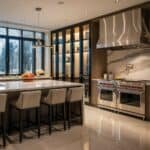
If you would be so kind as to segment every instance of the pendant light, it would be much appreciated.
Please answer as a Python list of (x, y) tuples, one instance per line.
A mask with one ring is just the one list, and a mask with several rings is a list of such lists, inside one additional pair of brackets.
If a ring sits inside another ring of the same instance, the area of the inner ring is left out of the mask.
[[(37, 39), (36, 43), (34, 43), (36, 44), (32, 46), (33, 49), (40, 48), (54, 48), (50, 45), (44, 45), (42, 44), (40, 39)], [(42, 8), (41, 7), (37, 7), (38, 8), (35, 8), (36, 13), (37, 11), (37, 26), (39, 26), (40, 14), (40, 13), (42, 10)]]

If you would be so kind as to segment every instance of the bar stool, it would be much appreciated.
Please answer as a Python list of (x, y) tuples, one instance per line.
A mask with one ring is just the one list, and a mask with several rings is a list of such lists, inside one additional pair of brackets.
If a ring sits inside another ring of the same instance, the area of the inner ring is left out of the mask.
[(63, 114), (64, 126), (64, 130), (66, 130), (66, 108), (65, 106), (66, 102), (65, 104), (66, 100), (66, 89), (64, 88), (60, 88), (62, 89), (50, 89), (47, 96), (43, 98), (42, 97), (42, 102), (40, 103), (47, 105), (48, 107), (48, 118), (49, 130), (49, 134), (51, 134), (52, 130), (52, 118), (53, 112), (52, 110), (53, 106), (58, 105), (63, 105)]
[(12, 122), (11, 124), (11, 113), (12, 115), (11, 109), (12, 107), (17, 108), (15, 109), (19, 111), (19, 140), (21, 144), (23, 137), (23, 112), (28, 110), (35, 109), (36, 109), (36, 119), (38, 126), (37, 124), (38, 132), (38, 137), (40, 137), (40, 105), (41, 95), (41, 91), (28, 91), (26, 92), (21, 92), (19, 98), (15, 100), (11, 101), (10, 106), (10, 121), (9, 125), (11, 126)]
[(73, 103), (78, 102), (80, 103), (80, 108), (79, 106), (80, 112), (80, 120), (82, 125), (83, 123), (83, 108), (82, 110), (83, 104), (83, 87), (73, 87), (75, 88), (70, 88), (68, 89), (67, 98), (67, 104), (68, 108), (67, 106), (68, 112), (68, 127), (70, 130), (72, 118), (72, 113), (71, 109), (72, 109), (71, 107)]
[(3, 141), (3, 145), (5, 148), (6, 144), (6, 116), (5, 118), (6, 108), (7, 94), (0, 94), (0, 109), (1, 119), (2, 131), (2, 135), (3, 139), (2, 137)]

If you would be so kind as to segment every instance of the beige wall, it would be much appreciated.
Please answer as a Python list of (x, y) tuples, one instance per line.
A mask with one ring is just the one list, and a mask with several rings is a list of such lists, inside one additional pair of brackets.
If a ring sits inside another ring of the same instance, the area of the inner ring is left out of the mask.
[[(114, 73), (115, 77), (118, 78), (122, 78), (136, 80), (150, 80), (150, 48), (148, 49), (142, 49), (128, 50), (112, 51), (108, 51), (107, 54), (107, 71), (110, 72)], [(130, 69), (127, 67), (130, 66), (129, 65), (134, 67)]]

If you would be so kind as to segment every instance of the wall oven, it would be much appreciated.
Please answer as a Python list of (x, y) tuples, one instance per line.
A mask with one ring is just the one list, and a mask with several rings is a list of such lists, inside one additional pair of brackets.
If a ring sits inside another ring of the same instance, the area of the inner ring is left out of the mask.
[(116, 100), (116, 90), (115, 86), (114, 81), (111, 81), (101, 80), (99, 81), (97, 86), (99, 91), (98, 94), (98, 98), (97, 102), (99, 107), (105, 107), (103, 108), (107, 107), (106, 108), (108, 107), (113, 109), (116, 108), (116, 103), (117, 105)]
[(121, 111), (125, 111), (127, 113), (136, 115), (144, 118), (145, 116), (145, 84), (141, 82), (125, 82), (121, 81), (123, 82), (118, 82), (117, 89), (118, 93), (117, 102), (117, 108)]

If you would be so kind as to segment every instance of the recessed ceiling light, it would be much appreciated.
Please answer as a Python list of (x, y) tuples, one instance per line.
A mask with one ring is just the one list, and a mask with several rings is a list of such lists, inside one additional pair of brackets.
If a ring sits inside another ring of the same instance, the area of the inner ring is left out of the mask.
[(59, 6), (60, 5), (63, 5), (64, 3), (64, 1), (58, 1)]

